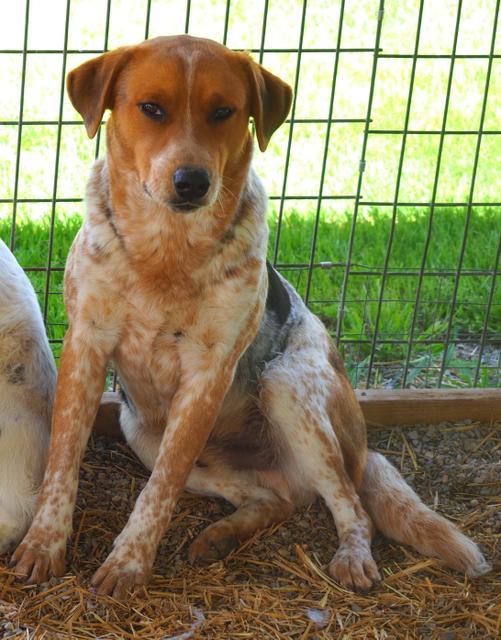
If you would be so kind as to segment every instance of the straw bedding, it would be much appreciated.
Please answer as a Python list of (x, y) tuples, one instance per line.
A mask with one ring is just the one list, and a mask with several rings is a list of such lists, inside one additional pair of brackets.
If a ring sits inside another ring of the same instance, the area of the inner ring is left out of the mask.
[[(7, 557), (0, 557), (0, 638), (39, 639), (76, 638), (129, 639), (245, 638), (344, 639), (436, 638), (442, 640), (499, 638), (501, 611), (499, 583), (495, 572), (473, 582), (414, 552), (376, 537), (373, 553), (385, 579), (371, 595), (355, 595), (332, 582), (322, 569), (337, 549), (333, 522), (323, 504), (317, 503), (285, 523), (259, 533), (224, 561), (205, 567), (191, 567), (186, 560), (187, 545), (202, 528), (232, 510), (222, 501), (183, 496), (173, 522), (160, 547), (151, 586), (120, 603), (108, 598), (97, 598), (88, 589), (90, 576), (109, 551), (148, 475), (124, 444), (97, 436), (90, 446), (82, 466), (73, 535), (68, 551), (68, 575), (36, 588), (19, 582), (5, 566)], [(499, 425), (462, 424), (369, 431), (371, 446), (386, 452), (426, 502), (451, 518), (480, 544), (491, 561), (495, 558), (501, 523), (499, 507), (500, 450)]]

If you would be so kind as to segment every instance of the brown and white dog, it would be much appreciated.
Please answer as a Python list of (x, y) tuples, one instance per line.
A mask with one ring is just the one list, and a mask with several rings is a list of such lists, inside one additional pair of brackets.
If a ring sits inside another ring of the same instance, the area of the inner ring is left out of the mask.
[(248, 125), (252, 115), (260, 149), (264, 151), (272, 134), (285, 119), (291, 104), (291, 88), (243, 54), (208, 40), (181, 36), (159, 38), (107, 53), (81, 65), (68, 75), (68, 92), (91, 137), (97, 133), (105, 109), (112, 110), (107, 126), (107, 158), (95, 163), (87, 190), (88, 215), (71, 251), (66, 270), (65, 297), (70, 326), (64, 344), (56, 397), (49, 459), (36, 518), (13, 558), (17, 571), (35, 582), (63, 574), (66, 542), (71, 530), (80, 463), (98, 407), (108, 361), (117, 367), (124, 395), (120, 424), (131, 447), (152, 473), (114, 547), (92, 581), (99, 593), (122, 597), (129, 588), (148, 582), (157, 550), (183, 486), (193, 492), (224, 497), (237, 511), (206, 529), (190, 546), (190, 560), (218, 558), (256, 530), (288, 517), (294, 510), (320, 495), (331, 509), (340, 543), (328, 570), (343, 585), (366, 591), (381, 579), (369, 548), (375, 527), (392, 538), (443, 559), (449, 566), (474, 576), (490, 568), (475, 544), (448, 522), (425, 506), (383, 457), (367, 450), (364, 421), (340, 358), (321, 322), (308, 310), (292, 287), (266, 263), (267, 236), (265, 191), (250, 166), (253, 144)]
[(50, 417), (56, 384), (56, 368), (47, 338), (37, 298), (29, 280), (6, 245), (0, 239), (0, 554), (10, 550), (19, 542), (28, 529), (35, 512), (37, 492), (42, 482), (49, 440)]

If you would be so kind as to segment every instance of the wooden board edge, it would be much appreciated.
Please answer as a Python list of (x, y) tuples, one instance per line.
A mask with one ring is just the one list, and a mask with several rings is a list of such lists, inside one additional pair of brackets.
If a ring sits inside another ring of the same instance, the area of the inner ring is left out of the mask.
[(480, 421), (486, 423), (501, 420), (501, 389), (415, 389), (393, 390), (379, 389), (355, 390), (368, 426), (373, 427), (426, 424), (437, 424), (443, 422), (457, 422), (467, 420)]
[[(357, 388), (355, 392), (368, 426), (373, 428), (404, 425), (433, 424), (471, 420), (487, 423), (501, 420), (501, 389), (410, 389), (398, 390), (376, 389), (361, 390)], [(119, 393), (114, 392), (104, 392), (94, 425), (94, 433), (114, 438), (122, 437), (119, 423), (120, 403)]]

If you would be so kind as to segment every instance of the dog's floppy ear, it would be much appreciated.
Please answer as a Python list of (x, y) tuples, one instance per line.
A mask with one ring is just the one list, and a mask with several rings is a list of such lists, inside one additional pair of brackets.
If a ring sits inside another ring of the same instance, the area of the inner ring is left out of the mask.
[(272, 135), (285, 120), (290, 109), (292, 100), (292, 90), (290, 86), (250, 58), (246, 56), (251, 90), (251, 115), (254, 119), (258, 143), (261, 151), (265, 151)]
[(103, 54), (84, 63), (69, 73), (67, 77), (67, 89), (69, 97), (74, 107), (82, 116), (89, 138), (94, 138), (99, 127), (105, 110), (113, 108), (114, 88), (118, 76), (130, 57), (130, 47), (122, 47), (113, 51)]

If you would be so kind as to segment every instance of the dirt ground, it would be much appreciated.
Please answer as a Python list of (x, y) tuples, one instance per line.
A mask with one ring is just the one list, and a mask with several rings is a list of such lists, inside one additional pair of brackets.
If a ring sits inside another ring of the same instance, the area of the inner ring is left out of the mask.
[[(121, 603), (95, 596), (88, 590), (89, 578), (108, 553), (147, 478), (146, 471), (124, 444), (97, 437), (91, 444), (82, 467), (73, 534), (68, 551), (68, 575), (35, 588), (18, 581), (5, 566), (7, 557), (0, 557), (0, 639), (98, 638), (105, 639), (134, 638), (176, 640), (191, 638), (230, 639), (253, 638), (336, 639), (367, 638), (387, 639), (428, 638), (447, 640), (500, 638), (501, 602), (499, 573), (490, 573), (474, 582), (377, 535), (373, 553), (384, 578), (379, 588), (367, 595), (353, 594), (333, 583), (322, 570), (336, 550), (336, 535), (331, 516), (320, 501), (280, 525), (259, 533), (224, 561), (205, 567), (191, 567), (185, 558), (189, 542), (206, 526), (232, 510), (222, 501), (185, 496), (178, 506), (174, 521), (160, 546), (150, 587)], [(479, 543), (491, 562), (497, 557), (501, 527), (500, 494), (501, 462), (499, 425), (466, 424), (369, 430), (370, 445), (386, 454), (426, 502), (450, 518)]]

